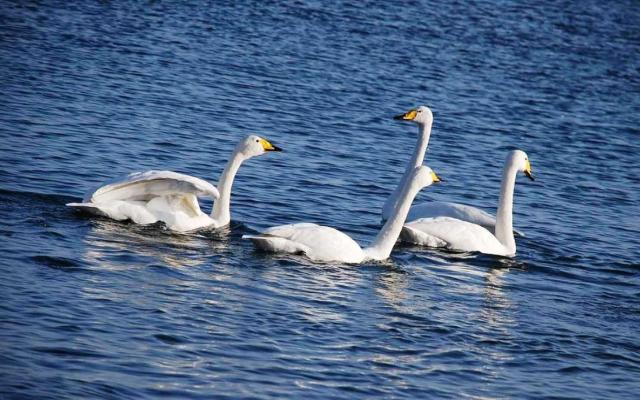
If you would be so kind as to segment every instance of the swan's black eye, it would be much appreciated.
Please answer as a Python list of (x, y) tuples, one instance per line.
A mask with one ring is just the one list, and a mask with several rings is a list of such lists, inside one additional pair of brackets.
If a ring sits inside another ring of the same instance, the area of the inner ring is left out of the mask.
[(256, 142), (259, 143), (259, 139), (256, 139)]

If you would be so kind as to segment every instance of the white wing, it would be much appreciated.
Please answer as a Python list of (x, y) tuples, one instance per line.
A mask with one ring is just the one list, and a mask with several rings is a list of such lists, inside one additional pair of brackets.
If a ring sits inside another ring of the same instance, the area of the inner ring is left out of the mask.
[[(412, 206), (406, 221), (411, 221), (423, 218), (449, 217), (468, 222), (484, 227), (492, 233), (495, 233), (495, 228), (496, 220), (494, 216), (476, 207), (471, 206), (458, 203), (434, 201), (419, 204)], [(514, 230), (520, 237), (525, 235), (521, 232)]]
[(446, 248), (448, 244), (447, 242), (433, 235), (428, 232), (424, 232), (417, 228), (418, 227), (409, 226), (405, 224), (402, 229), (400, 236), (400, 241), (405, 243), (409, 243), (427, 247), (436, 248)]
[(304, 253), (310, 258), (317, 261), (327, 261), (360, 262), (364, 256), (361, 248), (354, 240), (347, 235), (333, 228), (310, 223), (299, 223), (272, 227), (257, 235), (244, 235), (243, 238), (252, 240), (255, 246), (263, 250), (273, 252), (298, 253)]
[(192, 194), (199, 197), (210, 197), (215, 200), (219, 197), (219, 193), (216, 187), (209, 183), (201, 179), (191, 176), (170, 171), (153, 171), (131, 173), (123, 178), (111, 181), (92, 192), (87, 193), (83, 200), (86, 203), (102, 203), (115, 200), (128, 201), (149, 201), (154, 197), (181, 194)]
[(492, 231), (495, 227), (495, 217), (484, 211), (475, 207), (456, 203), (435, 201), (418, 204), (411, 207), (406, 221), (412, 221), (422, 218), (449, 217), (458, 219), (464, 221), (483, 226)]
[(147, 224), (162, 221), (171, 229), (179, 231), (187, 231), (210, 225), (215, 222), (201, 211), (196, 196), (206, 196), (216, 199), (220, 196), (217, 188), (204, 180), (187, 175), (168, 171), (148, 171), (129, 174), (122, 179), (114, 180), (85, 195), (83, 203), (69, 203), (68, 206), (118, 220), (124, 220), (128, 219), (140, 224)]
[(439, 217), (435, 218), (422, 218), (405, 224), (406, 230), (403, 234), (404, 241), (410, 238), (415, 239), (414, 244), (430, 245), (430, 240), (435, 241), (437, 247), (445, 247), (451, 250), (469, 252), (481, 252), (489, 254), (503, 255), (507, 255), (506, 249), (491, 232), (481, 226), (453, 218), (447, 217)]

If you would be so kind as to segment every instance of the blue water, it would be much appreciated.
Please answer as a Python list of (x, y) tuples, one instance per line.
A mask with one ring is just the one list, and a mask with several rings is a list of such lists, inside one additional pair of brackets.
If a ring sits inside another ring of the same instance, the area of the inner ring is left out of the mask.
[[(294, 398), (512, 398), (615, 399), (640, 397), (640, 179), (640, 4), (634, 1), (478, 2), (252, 2), (227, 3), (143, 2), (2, 2), (0, 15), (0, 398), (244, 398), (259, 399)], [(416, 141), (416, 128), (390, 117), (422, 103), (432, 108), (436, 119), (426, 160), (447, 182), (424, 189), (417, 200), (437, 199), (470, 203), (491, 211), (495, 208), (503, 159), (512, 147), (527, 151), (537, 180), (517, 179), (514, 223), (527, 235), (518, 239), (518, 254), (513, 260), (398, 246), (388, 261), (358, 266), (309, 264), (305, 259), (257, 253), (240, 235), (282, 223), (309, 221), (337, 227), (364, 243), (378, 232), (381, 206), (402, 172)], [(230, 229), (176, 236), (159, 225), (145, 227), (75, 214), (64, 206), (98, 183), (128, 172), (166, 168), (215, 181), (237, 141), (249, 133), (263, 135), (286, 151), (249, 160), (240, 170), (233, 191)]]

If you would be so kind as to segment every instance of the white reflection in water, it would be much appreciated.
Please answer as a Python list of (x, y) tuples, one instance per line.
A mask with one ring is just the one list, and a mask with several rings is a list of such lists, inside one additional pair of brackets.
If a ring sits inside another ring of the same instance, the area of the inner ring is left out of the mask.
[(191, 234), (177, 234), (163, 229), (159, 225), (147, 226), (142, 226), (106, 220), (96, 220), (84, 240), (86, 247), (84, 260), (101, 268), (115, 270), (130, 269), (137, 263), (141, 266), (154, 263), (177, 268), (198, 266), (207, 261), (211, 255), (224, 251), (228, 248), (227, 230), (212, 232), (203, 231)]
[(482, 307), (480, 311), (480, 318), (489, 328), (502, 331), (504, 333), (508, 333), (510, 327), (514, 325), (513, 312), (513, 304), (507, 295), (503, 291), (504, 279), (509, 271), (508, 268), (501, 267), (490, 269), (485, 276), (485, 282)]
[(408, 313), (413, 312), (413, 308), (406, 304), (408, 288), (410, 284), (410, 278), (408, 274), (395, 271), (390, 271), (392, 272), (383, 273), (377, 278), (376, 292), (386, 303), (398, 311)]
[(475, 350), (487, 357), (486, 364), (494, 366), (484, 370), (496, 377), (505, 371), (498, 367), (500, 362), (506, 362), (514, 359), (513, 354), (509, 352), (509, 348), (515, 336), (514, 332), (518, 323), (516, 318), (517, 312), (516, 305), (509, 296), (509, 291), (504, 289), (507, 285), (505, 282), (508, 277), (510, 262), (506, 261), (498, 264), (488, 270), (484, 278), (484, 291), (482, 297), (482, 304), (477, 317), (478, 323), (478, 337), (481, 344)]
[[(458, 350), (473, 358), (481, 360), (482, 372), (495, 377), (503, 372), (500, 368), (491, 368), (487, 366), (513, 359), (509, 352), (517, 324), (517, 308), (512, 299), (508, 287), (509, 270), (523, 268), (518, 263), (510, 260), (491, 260), (492, 265), (487, 268), (485, 260), (467, 255), (456, 255), (452, 257), (440, 258), (437, 254), (432, 258), (437, 261), (432, 265), (423, 269), (412, 269), (408, 271), (390, 271), (377, 276), (376, 294), (396, 312), (383, 317), (383, 328), (408, 318), (407, 326), (419, 328), (415, 325), (424, 324), (425, 331), (440, 327), (453, 332), (462, 329), (470, 323), (479, 342), (475, 345), (451, 342), (451, 350)], [(435, 344), (429, 352), (428, 347), (417, 349), (416, 354), (396, 354), (392, 351), (374, 355), (373, 360), (390, 368), (394, 365), (418, 365), (427, 362), (430, 353), (437, 354), (443, 351), (441, 345)], [(449, 299), (448, 305), (440, 301), (444, 296)]]
[(261, 277), (270, 290), (279, 297), (289, 299), (289, 305), (297, 308), (296, 315), (312, 323), (325, 323), (345, 321), (348, 317), (348, 309), (354, 301), (351, 296), (363, 283), (362, 275), (357, 266), (338, 264), (315, 264), (301, 258), (286, 257), (296, 264), (282, 267), (275, 265), (271, 268), (264, 269)]

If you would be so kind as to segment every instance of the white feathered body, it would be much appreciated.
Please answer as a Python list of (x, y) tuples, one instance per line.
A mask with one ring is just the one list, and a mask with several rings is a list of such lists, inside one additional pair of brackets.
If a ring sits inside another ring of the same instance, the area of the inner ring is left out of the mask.
[(171, 229), (177, 231), (187, 231), (215, 224), (215, 220), (201, 211), (197, 197), (208, 197), (215, 199), (219, 197), (219, 193), (216, 187), (201, 179), (191, 176), (170, 171), (149, 171), (132, 173), (122, 178), (113, 180), (95, 190), (90, 191), (83, 197), (83, 203), (68, 203), (71, 207), (118, 220), (125, 220), (129, 219), (138, 224), (149, 224), (162, 221)]
[[(406, 221), (412, 221), (423, 218), (449, 217), (479, 225), (485, 228), (495, 235), (495, 230), (496, 218), (489, 213), (476, 207), (458, 203), (450, 202), (433, 201), (419, 204), (412, 206)], [(514, 233), (521, 237), (525, 236), (523, 232), (514, 229)]]
[(465, 252), (479, 252), (490, 254), (505, 256), (513, 255), (490, 231), (479, 225), (449, 217), (437, 217), (435, 218), (421, 218), (405, 224), (401, 234), (401, 240), (406, 242), (424, 246), (446, 248), (450, 250)]
[(367, 247), (363, 249), (352, 238), (336, 229), (311, 223), (300, 223), (278, 226), (270, 228), (257, 235), (246, 235), (242, 237), (251, 240), (257, 248), (270, 252), (280, 252), (296, 254), (303, 254), (313, 261), (326, 262), (359, 263), (372, 260), (383, 260), (388, 258), (400, 234), (412, 201), (420, 189), (440, 180), (431, 169), (425, 166), (421, 166), (414, 169), (407, 175), (408, 183), (399, 197), (399, 201), (391, 217), (380, 230), (372, 243)]
[[(112, 181), (87, 194), (82, 203), (70, 203), (69, 206), (119, 220), (129, 219), (138, 224), (148, 224), (163, 221), (169, 229), (182, 232), (203, 228), (217, 228), (228, 225), (230, 221), (230, 202), (231, 190), (236, 173), (243, 162), (250, 158), (272, 151), (282, 151), (279, 147), (275, 146), (265, 139), (255, 135), (249, 135), (238, 143), (220, 176), (219, 188), (203, 180), (192, 176), (169, 171), (152, 171), (132, 173), (123, 178)], [(201, 211), (197, 198), (205, 196), (216, 200), (210, 216)]]
[(423, 218), (449, 217), (479, 225), (480, 225), (491, 231), (495, 230), (495, 217), (488, 213), (476, 207), (471, 206), (458, 203), (434, 201), (413, 205), (410, 209), (407, 221), (411, 221)]
[(322, 262), (338, 261), (348, 263), (359, 263), (365, 259), (365, 253), (358, 244), (352, 238), (336, 229), (311, 223), (297, 223), (293, 224), (282, 225), (269, 228), (257, 235), (246, 235), (242, 238), (250, 239), (256, 247), (264, 251), (294, 254), (304, 254), (313, 261)]

